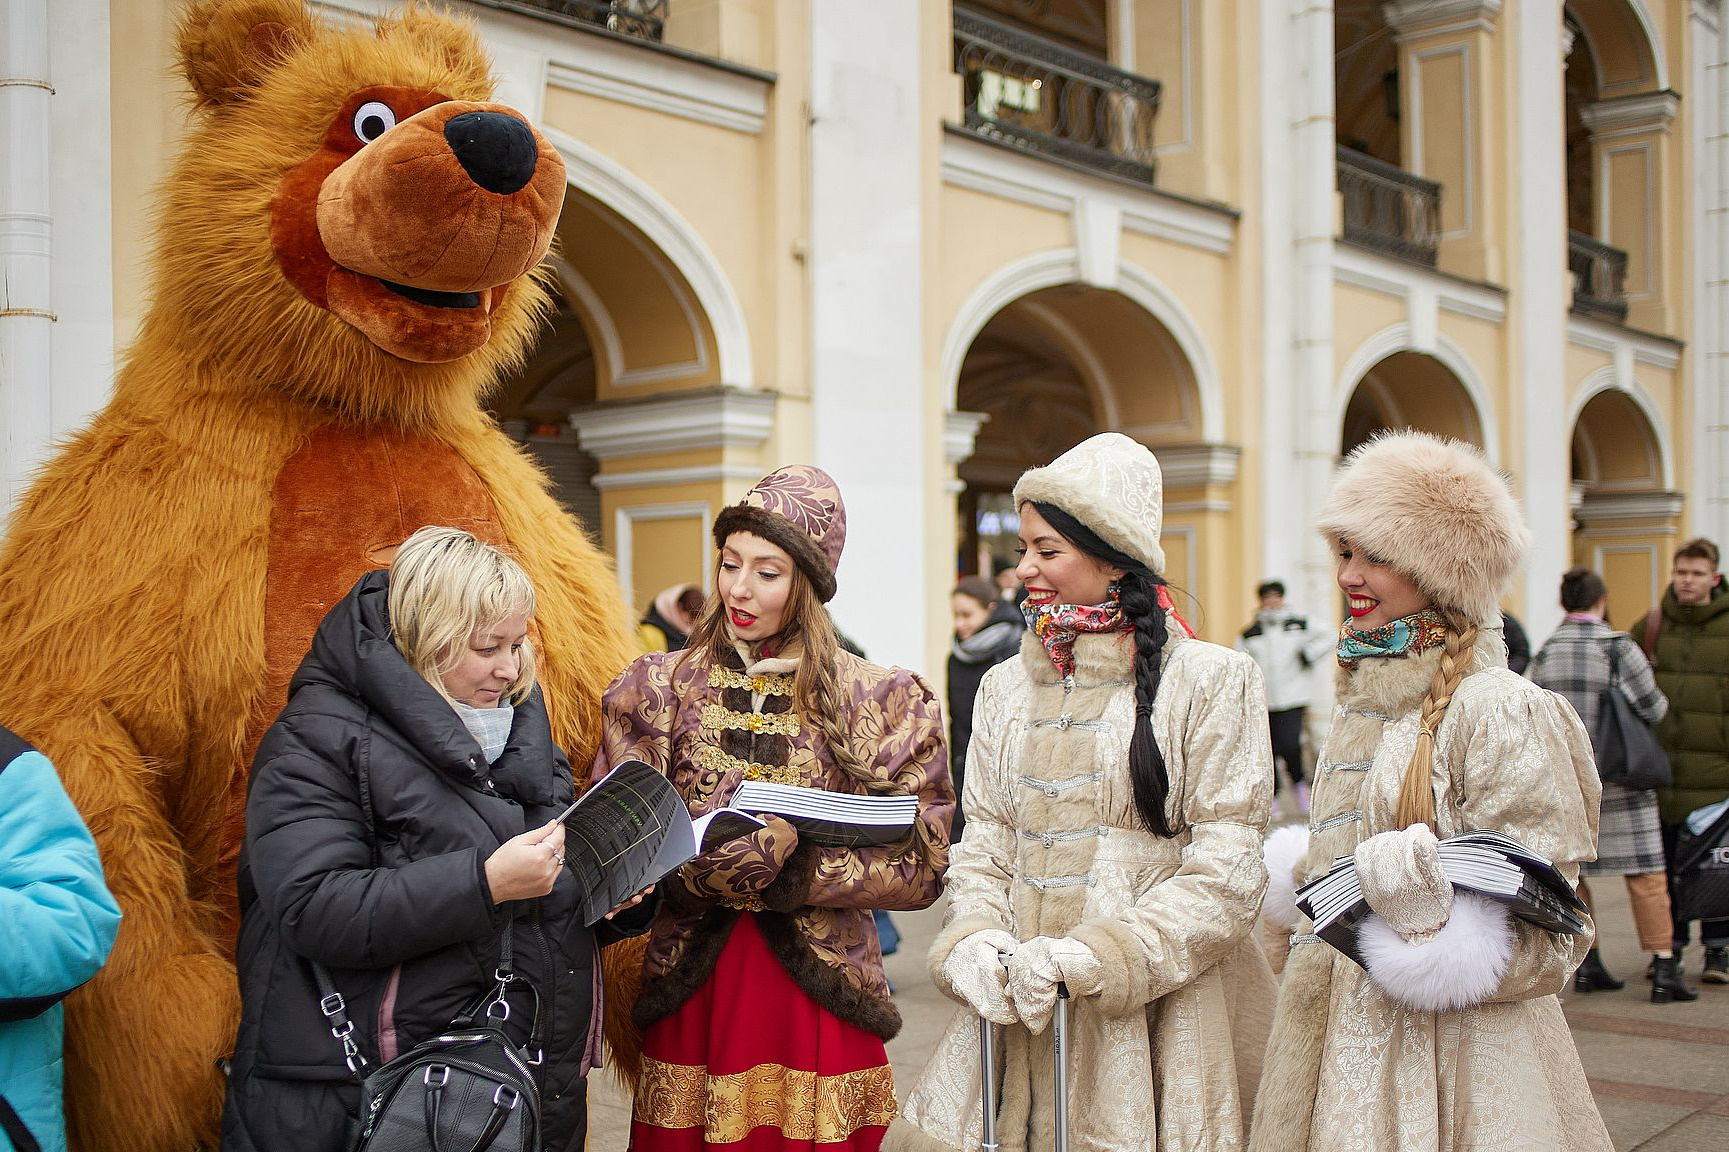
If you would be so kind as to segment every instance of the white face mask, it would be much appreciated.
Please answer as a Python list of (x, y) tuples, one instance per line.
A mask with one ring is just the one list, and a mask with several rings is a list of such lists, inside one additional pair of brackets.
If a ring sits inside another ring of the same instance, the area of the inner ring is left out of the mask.
[(453, 707), (481, 748), (488, 765), (495, 763), (502, 753), (508, 741), (513, 721), (514, 707), (507, 701), (502, 701), (498, 707), (485, 709), (472, 707), (459, 701), (452, 701)]

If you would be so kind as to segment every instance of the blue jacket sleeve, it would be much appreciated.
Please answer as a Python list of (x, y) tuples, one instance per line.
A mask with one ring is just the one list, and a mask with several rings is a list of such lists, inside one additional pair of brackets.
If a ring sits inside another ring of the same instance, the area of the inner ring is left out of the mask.
[(0, 958), (0, 1003), (57, 999), (94, 976), (106, 959), (119, 926), (120, 910), (105, 884), (96, 845), (49, 761), (33, 749), (19, 755), (0, 771)]

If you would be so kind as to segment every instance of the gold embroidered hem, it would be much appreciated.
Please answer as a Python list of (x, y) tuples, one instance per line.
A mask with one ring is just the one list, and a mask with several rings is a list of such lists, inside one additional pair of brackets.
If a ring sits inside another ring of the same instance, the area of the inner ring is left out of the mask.
[(751, 676), (737, 670), (719, 665), (711, 665), (708, 674), (708, 685), (713, 688), (748, 689), (755, 693), (771, 696), (793, 696), (795, 676), (787, 673), (767, 673)]
[(716, 746), (703, 744), (694, 749), (691, 754), (691, 762), (702, 770), (720, 775), (734, 769), (739, 769), (746, 779), (767, 781), (794, 786), (805, 786), (805, 780), (800, 770), (788, 765), (772, 765), (743, 760), (728, 753)]
[(635, 1100), (637, 1121), (665, 1129), (703, 1128), (705, 1143), (740, 1142), (757, 1127), (776, 1127), (786, 1139), (833, 1143), (842, 1141), (861, 1128), (887, 1125), (896, 1115), (892, 1069), (886, 1065), (828, 1077), (775, 1064), (760, 1064), (740, 1074), (709, 1076), (706, 1066), (669, 1064), (646, 1057)]
[(703, 709), (700, 726), (710, 730), (747, 730), (753, 733), (765, 733), (776, 735), (797, 736), (801, 730), (800, 720), (796, 713), (744, 713), (731, 710), (720, 704), (710, 704)]

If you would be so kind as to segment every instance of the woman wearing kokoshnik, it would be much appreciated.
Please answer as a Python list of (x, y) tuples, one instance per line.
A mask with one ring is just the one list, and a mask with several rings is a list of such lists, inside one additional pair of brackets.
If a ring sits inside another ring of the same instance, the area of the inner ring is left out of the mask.
[(1253, 932), (1267, 878), (1260, 851), (1272, 797), (1272, 763), (1260, 670), (1248, 656), (1193, 638), (1164, 595), (1161, 473), (1153, 453), (1127, 436), (1107, 432), (1024, 474), (1015, 487), (1029, 628), (1018, 656), (987, 671), (979, 692), (965, 778), (966, 832), (952, 856), (947, 917), (928, 958), (937, 987), (961, 1004), (884, 1143), (896, 1152), (942, 1152), (978, 1148), (981, 1137), (979, 1016), (1000, 1024), (1001, 1090), (997, 1135), (1004, 1152), (1051, 1147), (1054, 1127), (1053, 1050), (1047, 1033), (1060, 981), (1073, 997), (1069, 1055), (1071, 1147), (1097, 1152), (1242, 1149), (1274, 997), (1273, 979)]
[(1499, 598), (1528, 549), (1529, 535), (1506, 483), (1472, 447), (1414, 431), (1378, 437), (1347, 458), (1317, 524), (1337, 553), (1337, 578), (1352, 617), (1339, 634), (1337, 705), (1313, 786), (1309, 845), (1293, 869), (1274, 867), (1267, 906), (1290, 908), (1290, 887), (1327, 873), (1334, 858), (1352, 854), (1373, 914), (1358, 927), (1367, 970), (1310, 933), (1307, 919), (1296, 919), (1254, 1121), (1251, 1147), (1271, 1151), (1607, 1150), (1611, 1147), (1556, 997), (1590, 939), (1552, 933), (1518, 919), (1493, 900), (1453, 889), (1438, 867), (1437, 839), (1484, 828), (1503, 833), (1553, 861), (1570, 883), (1595, 852), (1599, 788), (1587, 733), (1566, 701), (1506, 669)]
[(660, 883), (661, 906), (650, 932), (634, 1019), (644, 1030), (630, 1145), (639, 1152), (712, 1148), (875, 1152), (897, 1105), (884, 1044), (902, 1024), (890, 997), (871, 911), (925, 908), (941, 894), (953, 800), (941, 711), (933, 690), (912, 672), (873, 665), (840, 649), (827, 609), (846, 532), (845, 506), (831, 476), (811, 466), (788, 466), (769, 475), (715, 519), (716, 588), (683, 653), (649, 653), (632, 664), (603, 697), (604, 730), (595, 775), (634, 757), (663, 770), (697, 816), (727, 804), (743, 779), (756, 779), (846, 793), (917, 795), (919, 811), (910, 834), (891, 845), (853, 849), (803, 843), (790, 823), (768, 815), (765, 829), (709, 851)]

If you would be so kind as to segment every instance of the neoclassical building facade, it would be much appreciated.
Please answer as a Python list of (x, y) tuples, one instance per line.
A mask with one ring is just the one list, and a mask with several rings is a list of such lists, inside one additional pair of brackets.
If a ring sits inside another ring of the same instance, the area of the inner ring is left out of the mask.
[[(639, 611), (662, 586), (708, 577), (712, 517), (771, 467), (808, 460), (839, 478), (851, 512), (835, 617), (874, 657), (941, 674), (954, 577), (1010, 558), (1013, 478), (1096, 431), (1116, 428), (1152, 446), (1165, 469), (1168, 572), (1207, 638), (1228, 642), (1249, 616), (1256, 581), (1279, 576), (1312, 613), (1337, 616), (1328, 555), (1309, 527), (1339, 456), (1380, 428), (1415, 426), (1471, 440), (1514, 479), (1538, 545), (1509, 603), (1539, 640), (1555, 622), (1558, 575), (1576, 561), (1606, 573), (1614, 618), (1628, 621), (1659, 594), (1672, 545), (1689, 534), (1729, 537), (1729, 25), (1722, 0), (723, 0), (451, 0), (489, 43), (503, 98), (528, 113), (564, 156), (570, 179), (554, 265), (560, 303), (527, 370), (500, 383), (492, 404), (614, 556), (626, 594)], [(0, 323), (0, 426), (12, 496), (47, 446), (103, 402), (113, 359), (142, 313), (148, 199), (174, 148), (180, 107), (170, 68), (171, 0), (0, 0), (9, 55), (3, 258), (12, 294)], [(391, 6), (383, 0), (319, 0), (326, 19), (363, 22)]]

